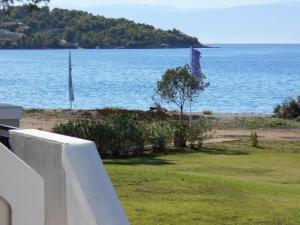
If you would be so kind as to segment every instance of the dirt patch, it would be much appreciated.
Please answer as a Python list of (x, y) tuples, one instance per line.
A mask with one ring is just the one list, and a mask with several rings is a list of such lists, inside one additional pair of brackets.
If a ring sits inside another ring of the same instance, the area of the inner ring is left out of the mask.
[(37, 129), (47, 131), (52, 131), (55, 126), (63, 122), (65, 122), (68, 120), (56, 119), (46, 119), (48, 120), (43, 119), (27, 118), (23, 118), (20, 123), (21, 128), (26, 129)]
[[(294, 140), (299, 141), (300, 139), (300, 130), (296, 130), (278, 129), (260, 129), (256, 131), (260, 140), (283, 140), (292, 141)], [(241, 139), (250, 138), (251, 132), (251, 130), (243, 129), (217, 129), (213, 131), (213, 138), (226, 138)]]

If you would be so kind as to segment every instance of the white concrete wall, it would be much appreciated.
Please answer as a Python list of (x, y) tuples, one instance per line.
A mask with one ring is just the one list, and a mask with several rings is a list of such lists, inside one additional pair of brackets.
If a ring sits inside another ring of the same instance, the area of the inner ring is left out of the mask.
[(37, 130), (12, 130), (10, 134), (11, 147), (18, 156), (43, 177), (45, 183), (46, 217), (46, 225), (129, 225), (128, 219), (122, 208), (112, 185), (99, 156), (94, 143), (89, 141), (64, 136)]
[(0, 103), (0, 124), (5, 125), (17, 127), (21, 126), (20, 125), (20, 120), (22, 117), (23, 113), (23, 109), (21, 106), (17, 106), (13, 105)]
[[(0, 143), (0, 199), (2, 199), (2, 206), (0, 209), (3, 214), (7, 214), (7, 210), (3, 202), (7, 202), (10, 206), (12, 214), (12, 225), (44, 225), (44, 186), (43, 179), (33, 170), (29, 167), (20, 159)], [(6, 224), (7, 220), (7, 217), (0, 221)]]
[(21, 106), (17, 106), (13, 105), (0, 103), (0, 119), (3, 120), (8, 120), (12, 119), (13, 120), (17, 119), (18, 120), (22, 118), (23, 112), (23, 108)]
[(5, 125), (15, 127), (20, 127), (20, 120), (18, 119), (0, 119), (0, 123), (1, 125)]

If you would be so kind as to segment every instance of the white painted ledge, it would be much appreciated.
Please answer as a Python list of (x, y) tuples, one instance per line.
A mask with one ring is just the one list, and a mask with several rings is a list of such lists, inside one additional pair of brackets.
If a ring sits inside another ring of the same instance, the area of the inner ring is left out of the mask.
[(93, 142), (36, 130), (11, 130), (10, 137), (11, 146), (15, 153), (39, 174), (43, 178), (45, 183), (46, 219), (46, 225), (129, 225), (127, 217), (123, 210), (97, 151), (95, 144)]
[[(11, 212), (12, 225), (41, 225), (45, 224), (44, 217), (44, 183), (42, 178), (33, 170), (20, 159), (12, 153), (4, 146), (0, 143), (0, 197), (2, 204), (1, 210), (3, 214), (7, 214), (7, 210), (3, 208), (5, 202), (9, 205)], [(10, 215), (5, 215), (5, 218), (0, 219), (0, 224), (2, 225), (1, 222), (6, 223), (10, 220)], [(1, 217), (3, 216), (0, 212)]]

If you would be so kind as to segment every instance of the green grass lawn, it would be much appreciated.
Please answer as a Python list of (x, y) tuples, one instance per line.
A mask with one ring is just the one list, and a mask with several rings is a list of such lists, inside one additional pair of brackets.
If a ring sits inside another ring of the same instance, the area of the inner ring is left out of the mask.
[(190, 225), (213, 224), (217, 225), (228, 224), (236, 225), (249, 224), (300, 225), (300, 142), (261, 142), (258, 149), (250, 147), (250, 143), (246, 141), (207, 145), (205, 151), (201, 153), (179, 154), (173, 154), (130, 159), (106, 160), (105, 165), (132, 225)]

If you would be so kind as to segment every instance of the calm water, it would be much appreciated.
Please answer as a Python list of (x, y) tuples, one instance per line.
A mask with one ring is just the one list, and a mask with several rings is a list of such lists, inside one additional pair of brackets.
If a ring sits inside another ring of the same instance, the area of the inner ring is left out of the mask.
[[(300, 95), (300, 45), (226, 45), (221, 48), (201, 50), (203, 54), (202, 63), (203, 71), (211, 85), (208, 90), (195, 100), (193, 111), (213, 110), (215, 112), (248, 112), (271, 113), (275, 104), (282, 102), (286, 97)], [(152, 97), (156, 83), (166, 69), (183, 65), (189, 62), (189, 49), (175, 49), (165, 50), (73, 50), (73, 63), (75, 98), (75, 108), (121, 107), (135, 109), (147, 109), (152, 103)], [(0, 50), (0, 102), (23, 105), (25, 107), (56, 108), (68, 108), (68, 50)]]

